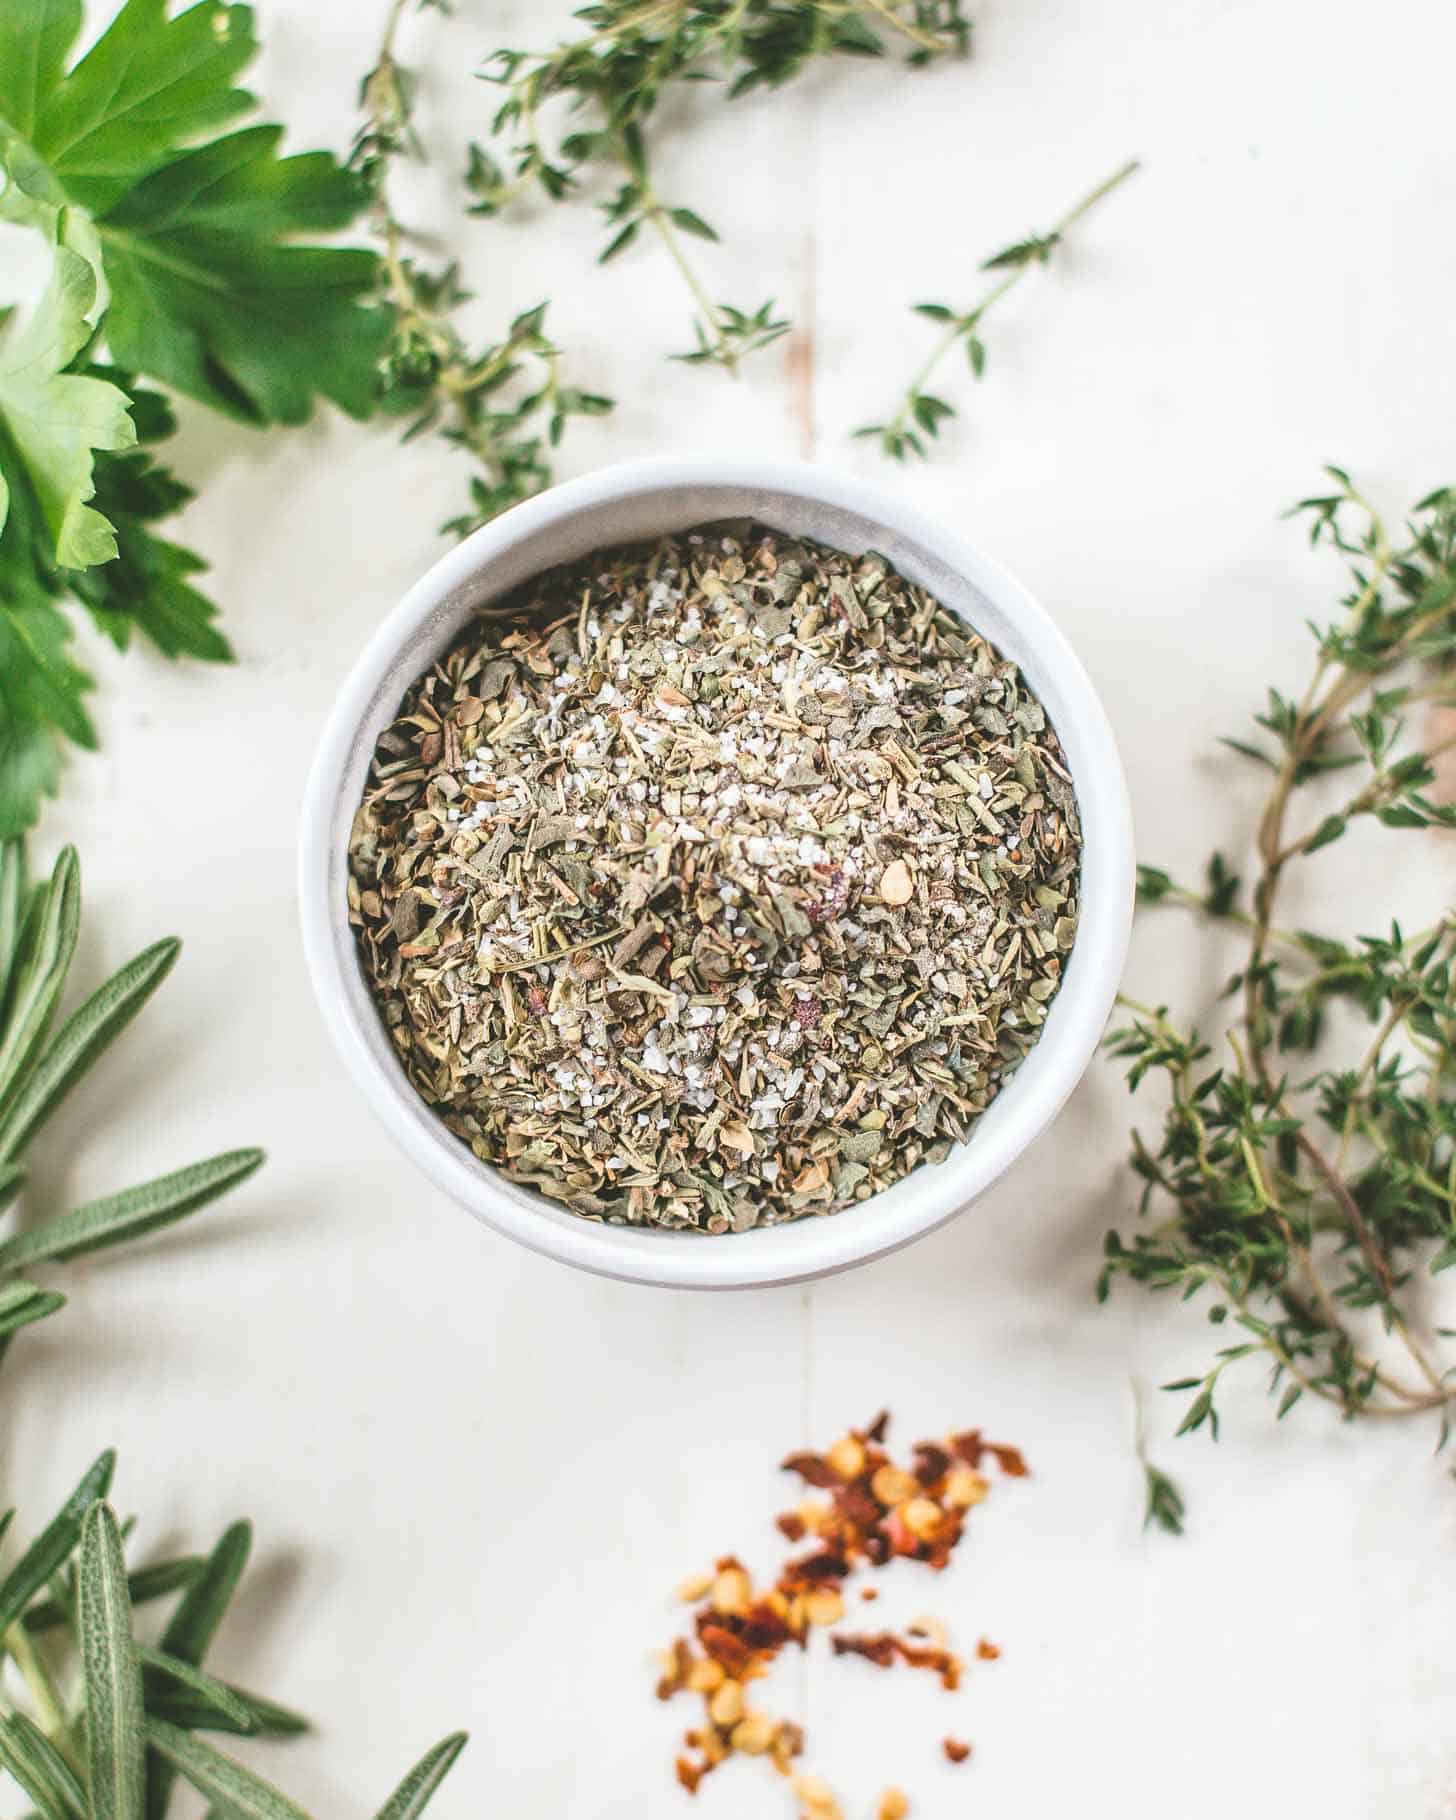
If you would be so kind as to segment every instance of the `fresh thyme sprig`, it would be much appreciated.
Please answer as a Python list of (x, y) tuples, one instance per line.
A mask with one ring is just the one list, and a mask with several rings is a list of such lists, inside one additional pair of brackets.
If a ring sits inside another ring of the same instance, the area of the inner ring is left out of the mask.
[(928, 455), (927, 441), (938, 438), (942, 422), (957, 415), (956, 406), (927, 389), (938, 368), (957, 347), (963, 344), (972, 375), (979, 380), (987, 368), (987, 351), (980, 330), (986, 315), (1025, 278), (1032, 268), (1047, 265), (1071, 228), (1140, 168), (1131, 160), (1085, 197), (1045, 234), (1028, 236), (987, 259), (980, 269), (1001, 274), (974, 305), (960, 311), (940, 302), (923, 302), (913, 306), (915, 314), (944, 325), (944, 332), (912, 380), (896, 413), (887, 422), (867, 425), (853, 432), (858, 438), (876, 438), (885, 456), (902, 461), (911, 453), (922, 458)]
[[(467, 179), (479, 214), (496, 214), (513, 198), (534, 185), (553, 202), (573, 196), (587, 167), (615, 168), (622, 182), (603, 208), (610, 237), (599, 261), (614, 259), (647, 228), (659, 238), (692, 298), (695, 346), (674, 358), (735, 372), (741, 359), (779, 339), (790, 328), (770, 301), (748, 310), (714, 300), (685, 252), (684, 236), (716, 243), (718, 232), (695, 210), (665, 198), (652, 173), (646, 129), (662, 95), (676, 82), (721, 81), (730, 100), (758, 88), (782, 88), (820, 54), (884, 55), (898, 45), (915, 66), (968, 48), (970, 27), (959, 0), (712, 0), (603, 0), (577, 13), (587, 29), (581, 37), (546, 54), (499, 49), (481, 73), (506, 92), (492, 122), (492, 136), (509, 139), (509, 173), (483, 146), (472, 146)], [(566, 97), (572, 125), (555, 147), (547, 146), (541, 125), (542, 107), (555, 97)]]
[[(1204, 1371), (1164, 1387), (1195, 1392), (1178, 1432), (1218, 1431), (1217, 1392), (1224, 1373), (1246, 1359), (1266, 1362), (1281, 1418), (1305, 1395), (1329, 1402), (1346, 1417), (1438, 1414), (1445, 1429), (1456, 1392), (1456, 1371), (1420, 1318), (1421, 1277), (1456, 1266), (1456, 912), (1411, 934), (1395, 919), (1386, 933), (1353, 937), (1284, 926), (1278, 912), (1291, 870), (1340, 841), (1358, 820), (1444, 842), (1456, 825), (1456, 808), (1432, 798), (1436, 761), (1456, 740), (1431, 714), (1456, 705), (1456, 488), (1434, 492), (1418, 504), (1398, 544), (1341, 469), (1330, 469), (1334, 490), (1302, 502), (1315, 541), (1340, 553), (1351, 575), (1340, 618), (1315, 632), (1318, 653), (1312, 680), (1297, 700), (1270, 689), (1257, 740), (1227, 742), (1272, 780), (1253, 835), (1255, 878), (1247, 899), (1231, 866), (1215, 854), (1202, 893), (1148, 867), (1139, 876), (1142, 901), (1187, 905), (1242, 930), (1246, 953), (1230, 988), (1235, 1010), (1221, 1052), (1159, 1008), (1128, 1001), (1134, 1019), (1108, 1039), (1135, 1090), (1153, 1072), (1164, 1076), (1171, 1096), (1156, 1143), (1134, 1133), (1132, 1163), (1160, 1220), (1130, 1241), (1109, 1232), (1099, 1296), (1118, 1275), (1189, 1298), (1209, 1293), (1209, 1320), (1241, 1330)], [(1291, 827), (1298, 806), (1346, 769), (1361, 773), (1339, 808), (1318, 807)], [(1351, 1012), (1374, 1032), (1349, 1041)]]
[[(470, 507), (441, 528), (460, 536), (552, 483), (550, 451), (559, 444), (569, 417), (602, 415), (613, 407), (610, 398), (562, 384), (560, 353), (545, 331), (546, 303), (518, 313), (501, 341), (472, 350), (454, 323), (454, 312), (469, 299), (456, 261), (432, 271), (406, 252), (409, 236), (390, 203), (389, 180), (397, 158), (421, 155), (413, 120), (414, 81), (395, 53), (398, 30), (411, 0), (393, 0), (377, 60), (361, 84), (360, 103), (366, 117), (352, 149), (350, 167), (367, 182), (372, 196), (371, 219), (382, 250), (382, 292), (394, 322), (383, 368), (382, 401), (386, 408), (410, 416), (406, 440), (433, 429), (469, 454), (477, 469), (470, 481)], [(421, 9), (446, 10), (444, 0), (419, 0)]]

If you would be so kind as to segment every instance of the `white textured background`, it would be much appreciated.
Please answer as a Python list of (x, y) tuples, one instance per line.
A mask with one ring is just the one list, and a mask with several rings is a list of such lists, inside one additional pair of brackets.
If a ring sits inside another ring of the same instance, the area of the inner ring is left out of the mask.
[[(1173, 1406), (1151, 1387), (1202, 1363), (1213, 1335), (1192, 1315), (1126, 1291), (1099, 1313), (1089, 1295), (1103, 1229), (1128, 1213), (1123, 1087), (1102, 1064), (1034, 1155), (965, 1219), (908, 1253), (812, 1290), (697, 1299), (579, 1279), (474, 1227), (397, 1158), (336, 1068), (304, 979), (293, 904), (293, 830), (303, 771), (331, 696), (376, 619), (433, 558), (460, 479), (448, 457), (333, 418), (269, 440), (186, 411), (178, 465), (206, 487), (185, 531), (207, 555), (242, 663), (231, 675), (95, 651), (104, 754), (74, 763), (45, 839), (77, 838), (86, 862), (89, 976), (173, 929), (187, 942), (175, 979), (43, 1147), (46, 1188), (83, 1196), (244, 1141), (269, 1147), (268, 1170), (196, 1231), (67, 1275), (75, 1306), (15, 1349), (0, 1418), (0, 1457), (35, 1519), (106, 1442), (122, 1448), (119, 1498), (155, 1541), (202, 1541), (241, 1511), (259, 1520), (260, 1559), (216, 1660), (318, 1717), (318, 1735), (266, 1755), (273, 1772), (323, 1817), (371, 1812), (415, 1752), (457, 1723), (475, 1734), (439, 1813), (666, 1820), (693, 1812), (671, 1782), (672, 1743), (690, 1708), (652, 1703), (649, 1652), (672, 1632), (674, 1581), (727, 1547), (769, 1564), (777, 1456), (891, 1404), (903, 1439), (974, 1421), (1026, 1447), (1037, 1476), (994, 1495), (950, 1575), (898, 1585), (875, 1612), (937, 1610), (965, 1644), (988, 1632), (1006, 1651), (952, 1700), (922, 1677), (786, 1664), (766, 1695), (810, 1724), (812, 1760), (863, 1817), (886, 1781), (907, 1787), (918, 1818), (1224, 1820), (1231, 1812), (1411, 1820), (1455, 1816), (1456, 1491), (1422, 1431), (1352, 1434), (1302, 1408), (1278, 1434), (1257, 1389), (1230, 1396), (1225, 1440), (1170, 1442)], [(1302, 674), (1305, 614), (1325, 612), (1335, 575), (1276, 514), (1340, 459), (1392, 510), (1456, 473), (1451, 370), (1456, 174), (1449, 120), (1456, 12), (1421, 0), (1165, 0), (974, 0), (975, 60), (912, 78), (846, 63), (775, 99), (715, 110), (661, 164), (726, 237), (702, 256), (716, 292), (747, 304), (775, 292), (801, 330), (734, 383), (658, 360), (683, 338), (683, 298), (652, 248), (598, 272), (590, 211), (469, 228), (463, 250), (487, 325), (548, 294), (573, 376), (624, 401), (615, 417), (571, 436), (565, 468), (673, 449), (806, 453), (873, 473), (953, 520), (1043, 597), (1088, 662), (1124, 743), (1144, 857), (1187, 869), (1244, 822), (1249, 783), (1211, 744), (1270, 678)], [(846, 432), (890, 402), (933, 331), (906, 313), (916, 297), (972, 298), (982, 256), (1052, 217), (1130, 154), (1147, 168), (988, 324), (988, 381), (944, 383), (970, 409), (933, 466), (889, 473)], [(382, 2), (263, 0), (260, 90), (305, 143), (346, 145)], [(493, 99), (468, 73), (494, 43), (548, 40), (564, 7), (462, 0), (456, 20), (412, 22), (400, 49), (434, 59), (421, 107), (441, 167), (409, 192), (420, 225), (455, 236), (458, 151)], [(1141, 929), (1129, 980), (1146, 993), (1201, 1004), (1227, 964), (1182, 922)], [(1129, 1378), (1146, 1386), (1154, 1452), (1191, 1494), (1190, 1538), (1143, 1537)], [(1391, 879), (1389, 846), (1375, 846), (1358, 904), (1337, 861), (1324, 913), (1387, 912), (1386, 888), (1450, 897), (1449, 856), (1425, 852), (1425, 878)], [(704, 1786), (701, 1820), (788, 1814), (788, 1797), (759, 1766), (734, 1765)], [(951, 1729), (976, 1741), (974, 1762), (949, 1771), (937, 1743)]]

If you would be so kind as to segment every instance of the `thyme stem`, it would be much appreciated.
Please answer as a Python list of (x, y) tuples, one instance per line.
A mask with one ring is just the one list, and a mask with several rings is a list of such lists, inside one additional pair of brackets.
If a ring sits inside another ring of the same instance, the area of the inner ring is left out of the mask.
[(921, 434), (933, 438), (939, 434), (939, 423), (955, 409), (927, 392), (928, 385), (947, 356), (963, 341), (969, 346), (978, 376), (985, 358), (978, 331), (986, 315), (1024, 280), (1032, 267), (1045, 264), (1070, 230), (1139, 169), (1139, 161), (1130, 159), (1069, 209), (1045, 235), (1031, 237), (987, 261), (983, 271), (1009, 267), (969, 309), (958, 313), (936, 305), (921, 306), (922, 313), (938, 314), (948, 320), (946, 329), (914, 375), (894, 416), (885, 424), (868, 426), (856, 434), (878, 437), (883, 453), (900, 460), (908, 451), (923, 456), (926, 451)]

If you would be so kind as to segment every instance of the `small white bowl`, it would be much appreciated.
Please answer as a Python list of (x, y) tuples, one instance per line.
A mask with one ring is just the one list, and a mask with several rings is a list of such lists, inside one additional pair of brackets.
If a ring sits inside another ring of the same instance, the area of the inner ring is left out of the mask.
[[(580, 1268), (621, 1279), (673, 1287), (722, 1288), (784, 1284), (818, 1277), (879, 1257), (933, 1230), (985, 1192), (1047, 1127), (1073, 1090), (1097, 1049), (1122, 974), (1133, 907), (1133, 838), (1124, 776), (1109, 724), (1089, 679), (1051, 618), (1018, 584), (960, 537), (875, 487), (815, 465), (705, 458), (657, 459), (615, 466), (556, 487), (481, 529), (440, 560), (385, 619), (351, 672), (325, 731), (307, 790), (301, 829), (301, 913), (307, 959), (323, 1014), (343, 1061), (396, 1141), (430, 1179), (486, 1224), (535, 1250)], [(417, 1096), (399, 1065), (361, 973), (346, 911), (347, 841), (375, 745), (409, 687), (480, 607), (547, 569), (612, 545), (648, 539), (710, 521), (745, 517), (855, 553), (870, 547), (974, 626), (1021, 668), (1055, 725), (1073, 777), (1083, 826), (1080, 924), (1069, 965), (1039, 1039), (963, 1144), (942, 1164), (918, 1169), (888, 1189), (839, 1214), (735, 1234), (706, 1235), (592, 1223), (480, 1163)]]

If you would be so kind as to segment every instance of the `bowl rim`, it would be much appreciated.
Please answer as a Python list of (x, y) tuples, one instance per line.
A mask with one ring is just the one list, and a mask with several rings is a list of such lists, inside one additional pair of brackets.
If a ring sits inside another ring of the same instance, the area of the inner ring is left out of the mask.
[[(328, 715), (306, 785), (299, 828), (299, 908), (307, 967), (323, 1019), (347, 1071), (397, 1144), (432, 1182), (485, 1224), (539, 1253), (608, 1278), (674, 1288), (744, 1288), (806, 1281), (868, 1262), (928, 1234), (967, 1207), (997, 1180), (1054, 1120), (1096, 1053), (1121, 980), (1131, 929), (1134, 895), (1134, 832), (1125, 778), (1112, 730), (1091, 680), (1050, 614), (1012, 576), (939, 521), (874, 484), (816, 463), (700, 455), (655, 457), (614, 464), (557, 485), (501, 515), (441, 557), (384, 617), (353, 664)], [(1095, 857), (1100, 889), (1081, 903), (1074, 964), (1052, 1004), (1057, 1043), (1047, 1054), (1044, 1034), (997, 1098), (998, 1122), (954, 1149), (945, 1163), (912, 1173), (854, 1210), (710, 1239), (701, 1234), (615, 1226), (586, 1220), (502, 1177), (477, 1159), (424, 1105), (397, 1064), (371, 1003), (361, 1017), (362, 979), (338, 892), (348, 827), (356, 805), (343, 796), (365, 722), (402, 650), (450, 600), (511, 548), (582, 513), (643, 495), (698, 488), (759, 491), (875, 521), (934, 556), (1009, 619), (1057, 690), (1059, 734), (1074, 724), (1081, 757), (1071, 768), (1084, 823), (1083, 876)]]

